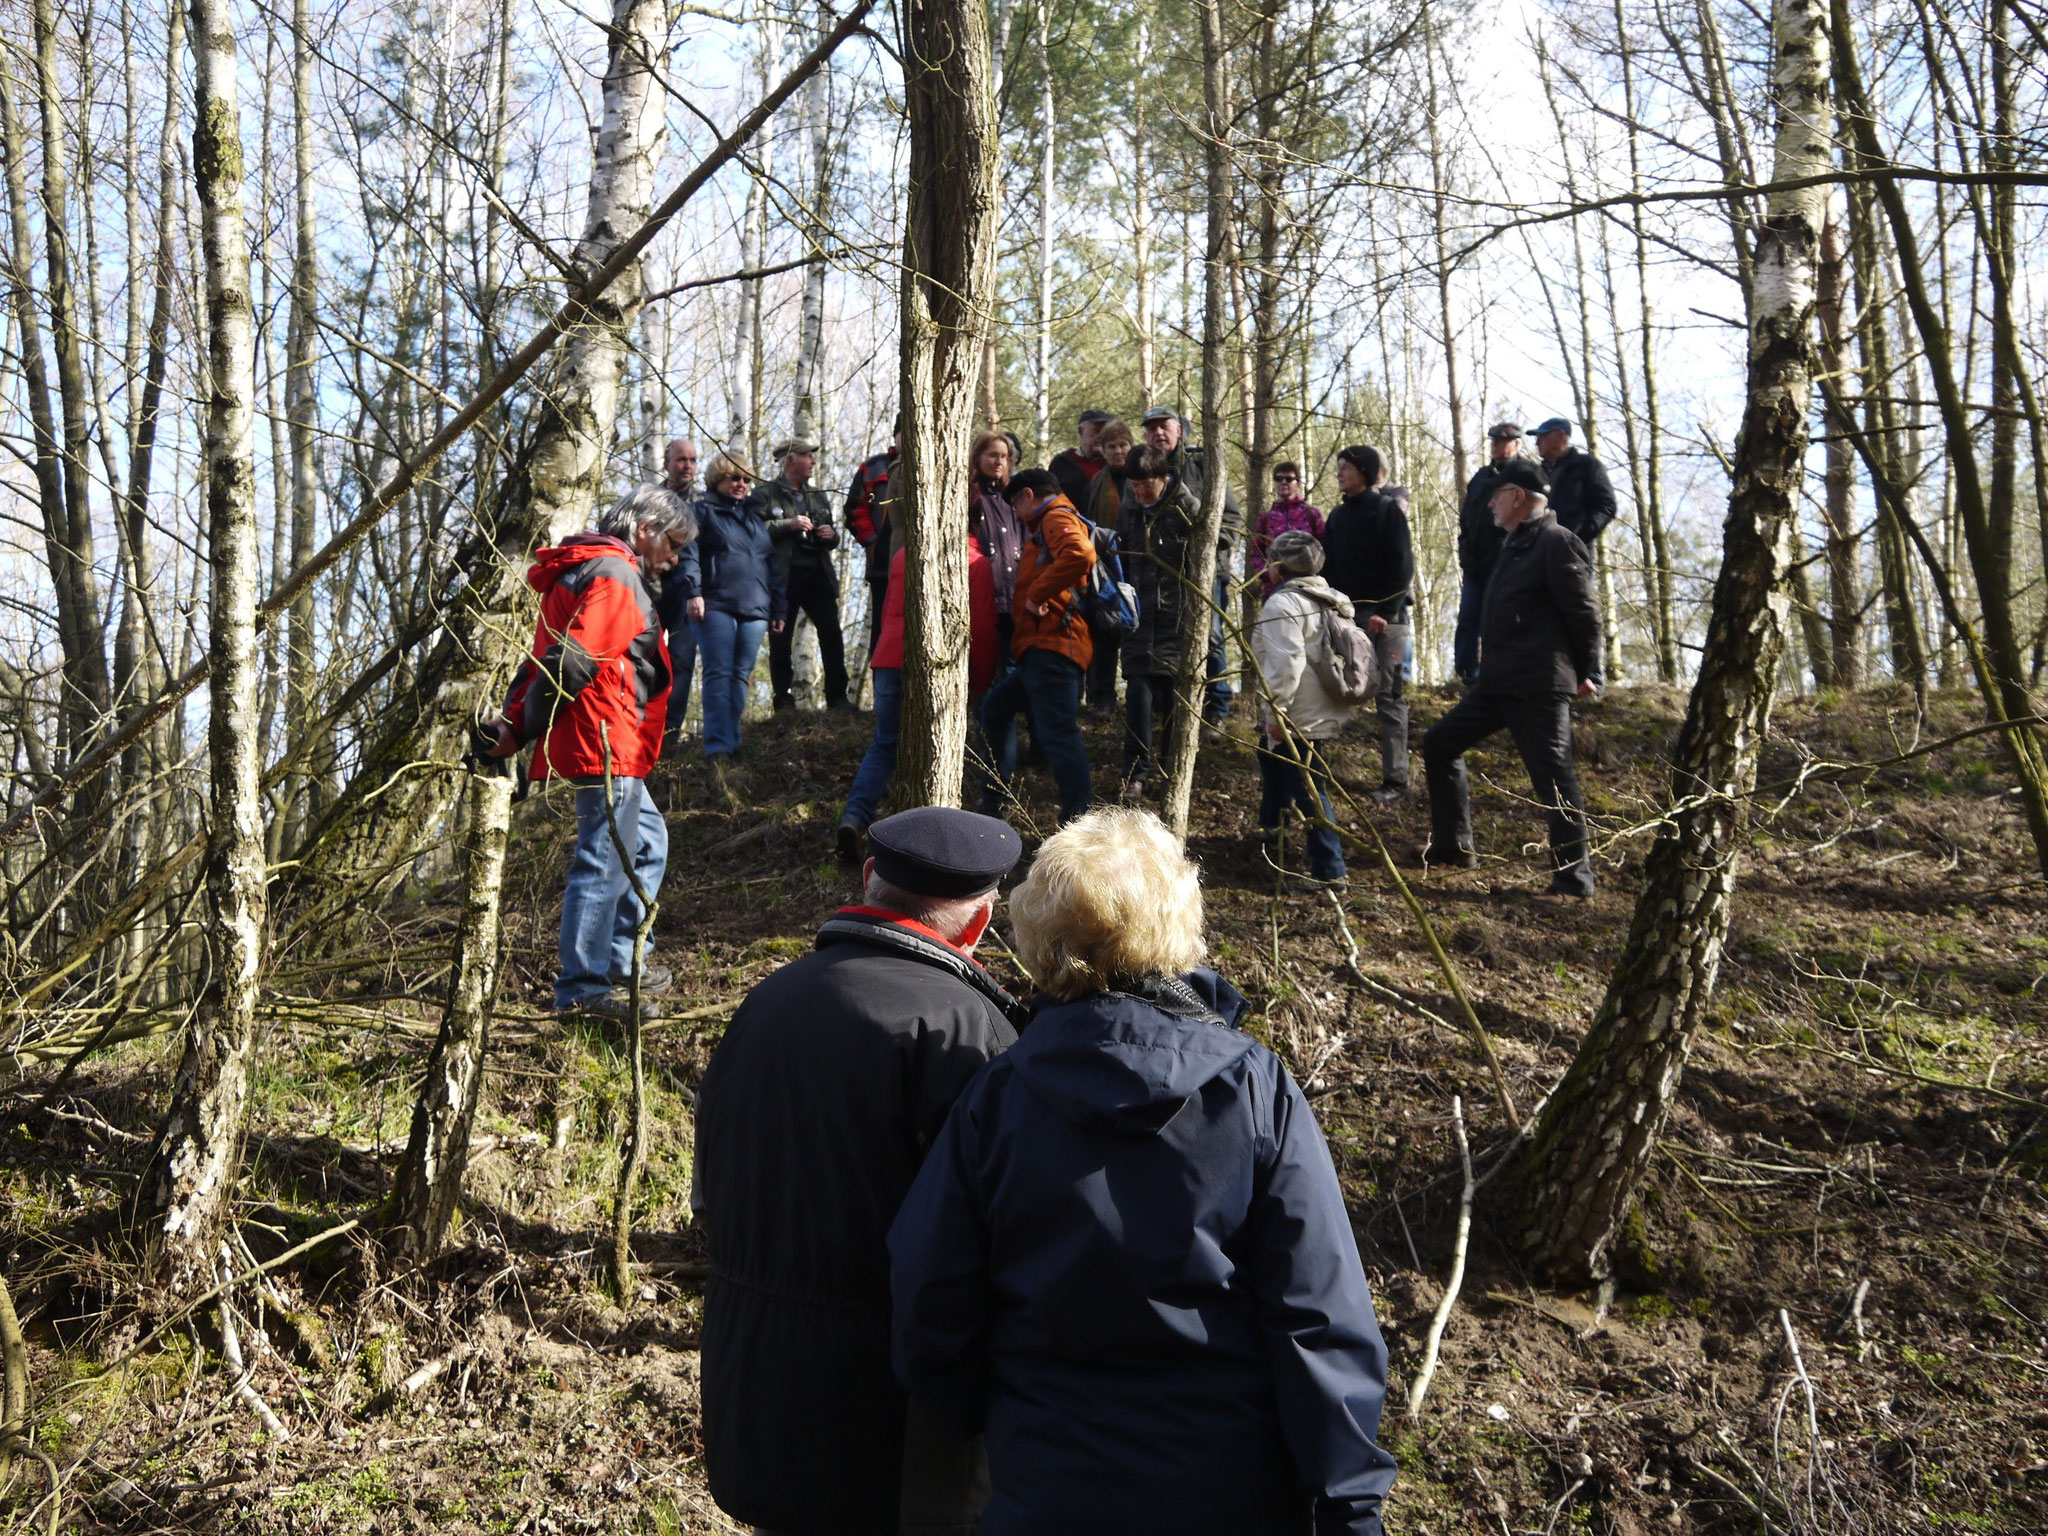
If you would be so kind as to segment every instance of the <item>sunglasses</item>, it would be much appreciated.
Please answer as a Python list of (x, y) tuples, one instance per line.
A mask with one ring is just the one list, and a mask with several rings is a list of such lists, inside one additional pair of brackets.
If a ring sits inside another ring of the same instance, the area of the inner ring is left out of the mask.
[(1300, 483), (1300, 477), (1295, 474), (1275, 475), (1275, 483), (1279, 484)]

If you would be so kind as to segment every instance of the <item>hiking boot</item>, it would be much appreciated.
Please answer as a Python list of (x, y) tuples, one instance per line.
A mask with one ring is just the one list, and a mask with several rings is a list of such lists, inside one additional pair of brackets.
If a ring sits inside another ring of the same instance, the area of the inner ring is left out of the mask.
[(1127, 807), (1142, 807), (1145, 802), (1145, 780), (1141, 778), (1134, 778), (1124, 782), (1121, 788), (1119, 798), (1121, 804)]
[(1579, 901), (1589, 901), (1596, 892), (1591, 880), (1582, 880), (1566, 874), (1560, 873), (1553, 877), (1546, 894), (1552, 896), (1570, 898)]
[[(649, 995), (669, 992), (673, 988), (674, 976), (670, 968), (655, 962), (643, 961), (641, 983), (643, 999)], [(630, 986), (630, 975), (615, 975), (610, 978), (614, 987), (623, 991)]]
[[(623, 1022), (630, 1022), (634, 1016), (628, 989), (614, 986), (607, 993), (555, 1010), (562, 1015)], [(659, 1017), (659, 1006), (650, 998), (643, 996), (640, 1006), (640, 1017), (643, 1021)]]
[(1474, 849), (1467, 846), (1455, 846), (1440, 852), (1432, 845), (1424, 845), (1420, 861), (1424, 868), (1443, 868), (1470, 869), (1478, 866), (1478, 857)]
[(1203, 742), (1212, 745), (1220, 745), (1228, 743), (1230, 739), (1224, 721), (1206, 719), (1201, 723), (1200, 734)]
[(843, 818), (838, 824), (835, 835), (835, 854), (842, 862), (856, 863), (861, 860), (866, 828), (864, 824), (853, 818)]
[(1368, 798), (1381, 805), (1392, 805), (1402, 803), (1410, 798), (1410, 787), (1405, 784), (1383, 783), (1379, 788), (1370, 792)]

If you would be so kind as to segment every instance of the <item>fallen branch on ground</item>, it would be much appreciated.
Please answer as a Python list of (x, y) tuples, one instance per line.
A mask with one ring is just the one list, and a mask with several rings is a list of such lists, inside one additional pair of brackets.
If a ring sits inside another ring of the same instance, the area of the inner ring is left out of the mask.
[(1463, 1190), (1451, 1269), (1444, 1294), (1433, 1317), (1426, 1341), (1422, 1364), (1409, 1389), (1407, 1408), (1410, 1418), (1418, 1417), (1437, 1368), (1442, 1340), (1462, 1285), (1468, 1251), (1475, 1186), (1469, 1144), (1465, 1129), (1461, 1097), (1453, 1097), (1453, 1127), (1463, 1169)]

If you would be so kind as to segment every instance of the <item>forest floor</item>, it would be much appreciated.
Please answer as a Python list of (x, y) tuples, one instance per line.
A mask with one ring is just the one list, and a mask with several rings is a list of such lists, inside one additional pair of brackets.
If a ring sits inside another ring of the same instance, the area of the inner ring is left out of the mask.
[[(1384, 1437), (1402, 1463), (1387, 1519), (1394, 1533), (2043, 1532), (2048, 1526), (2048, 903), (1996, 746), (1982, 735), (1867, 772), (1794, 781), (1806, 767), (1894, 758), (1979, 723), (1968, 700), (1945, 697), (1917, 724), (1908, 697), (1793, 700), (1777, 712), (1725, 963), (1609, 1298), (1533, 1288), (1481, 1195), (1462, 1294), (1421, 1419), (1400, 1407), (1450, 1262), (1461, 1181), (1450, 1110), (1461, 1095), (1480, 1171), (1509, 1140), (1509, 1127), (1424, 939), (1382, 869), (1357, 854), (1343, 912), (1360, 954), (1354, 975), (1328, 898), (1280, 895), (1253, 839), (1256, 775), (1244, 740), (1203, 751), (1190, 842), (1206, 873), (1213, 962), (1252, 999), (1251, 1029), (1283, 1051), (1315, 1100), (1345, 1184), (1394, 1363)], [(696, 1353), (702, 1256), (687, 1222), (691, 1091), (734, 1004), (856, 889), (827, 846), (867, 719), (804, 713), (752, 725), (734, 808), (716, 802), (694, 757), (659, 774), (673, 839), (658, 933), (677, 988), (648, 1045), (657, 1135), (635, 1225), (648, 1272), (628, 1310), (608, 1300), (599, 1280), (626, 1080), (617, 1038), (543, 1016), (569, 817), (552, 797), (521, 807), (508, 892), (509, 969), (457, 1248), (427, 1274), (393, 1274), (357, 1227), (237, 1293), (252, 1383), (291, 1438), (267, 1436), (217, 1358), (214, 1311), (134, 1354), (133, 1266), (119, 1226), (175, 1060), (172, 1036), (135, 1042), (91, 1061), (46, 1105), (36, 1081), (0, 1087), (0, 1253), (30, 1340), (37, 1440), (64, 1472), (64, 1529), (270, 1533), (724, 1531), (699, 1462)], [(1382, 829), (1463, 975), (1525, 1115), (1567, 1066), (1625, 936), (1683, 697), (1627, 688), (1582, 717), (1581, 768), (1601, 834), (1601, 895), (1585, 905), (1546, 898), (1538, 818), (1504, 737), (1473, 759), (1480, 869), (1425, 877), (1412, 863), (1427, 821), (1421, 798), (1383, 816)], [(266, 1017), (238, 1230), (259, 1261), (350, 1219), (372, 1217), (403, 1144), (450, 948), (455, 892), (445, 884), (384, 912), (348, 954), (279, 954)], [(0, 1517), (40, 1528), (41, 1469), (19, 1460)], [(1360, 791), (1378, 782), (1363, 732), (1337, 751), (1338, 773)], [(1416, 736), (1451, 702), (1427, 690), (1416, 697)], [(1093, 723), (1091, 755), (1113, 765), (1115, 727)], [(1032, 812), (1050, 820), (1049, 784), (1031, 774)]]

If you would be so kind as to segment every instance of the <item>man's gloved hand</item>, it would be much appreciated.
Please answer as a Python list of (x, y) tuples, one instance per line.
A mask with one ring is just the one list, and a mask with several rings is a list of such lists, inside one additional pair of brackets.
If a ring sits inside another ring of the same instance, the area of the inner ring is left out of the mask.
[(516, 750), (516, 742), (506, 722), (498, 721), (472, 723), (469, 740), (469, 750), (462, 760), (464, 766), (472, 772), (505, 775), (512, 773), (511, 753)]

